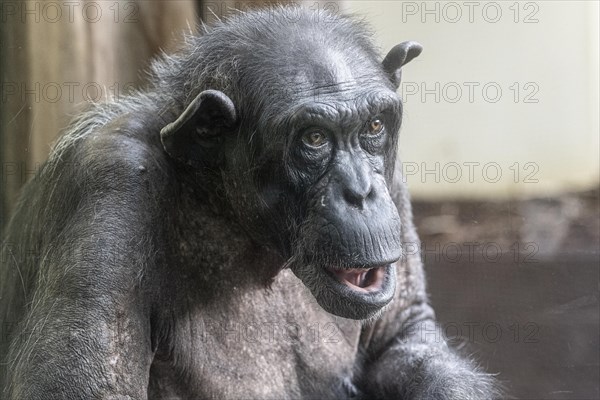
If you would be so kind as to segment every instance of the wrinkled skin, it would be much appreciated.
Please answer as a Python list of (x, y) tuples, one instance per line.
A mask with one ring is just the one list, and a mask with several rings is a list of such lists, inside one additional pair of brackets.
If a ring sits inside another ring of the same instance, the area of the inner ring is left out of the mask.
[(420, 256), (404, 251), (406, 244), (417, 243), (408, 196), (394, 167), (402, 109), (397, 93), (402, 66), (420, 53), (420, 45), (407, 41), (393, 48), (381, 62), (361, 27), (347, 18), (330, 16), (326, 21), (315, 21), (309, 13), (281, 9), (268, 13), (254, 12), (237, 16), (234, 23), (222, 23), (206, 34), (192, 39), (179, 55), (156, 62), (149, 89), (118, 104), (100, 105), (76, 119), (37, 178), (28, 184), (8, 229), (3, 249), (0, 316), (4, 319), (2, 355), (8, 367), (2, 381), (5, 398), (274, 398), (336, 398), (483, 399), (497, 397), (491, 378), (449, 350), (435, 326), (434, 313), (428, 305)]

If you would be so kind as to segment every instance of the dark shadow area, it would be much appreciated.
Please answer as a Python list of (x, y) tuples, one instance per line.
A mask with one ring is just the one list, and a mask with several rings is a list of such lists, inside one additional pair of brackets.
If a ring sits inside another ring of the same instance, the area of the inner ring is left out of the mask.
[(596, 399), (600, 397), (599, 383), (600, 371), (599, 288), (600, 242), (598, 200), (599, 190), (565, 195), (558, 198), (490, 203), (480, 202), (415, 203), (415, 216), (422, 242), (422, 251), (428, 275), (429, 292), (446, 336), (458, 347), (465, 347), (489, 372), (496, 372), (507, 388), (510, 395), (520, 399)]

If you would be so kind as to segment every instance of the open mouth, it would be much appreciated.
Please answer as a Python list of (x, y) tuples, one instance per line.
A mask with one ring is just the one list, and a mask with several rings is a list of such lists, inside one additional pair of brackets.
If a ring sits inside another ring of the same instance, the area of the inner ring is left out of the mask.
[(303, 281), (313, 294), (319, 305), (326, 311), (340, 317), (358, 320), (363, 320), (374, 316), (393, 299), (396, 289), (396, 261), (389, 263), (356, 264), (343, 267), (339, 265), (331, 265), (298, 264), (294, 265), (293, 272)]
[(369, 268), (358, 268), (344, 269), (326, 268), (341, 283), (353, 290), (365, 293), (370, 292), (376, 292), (382, 288), (385, 275), (385, 271), (386, 265)]

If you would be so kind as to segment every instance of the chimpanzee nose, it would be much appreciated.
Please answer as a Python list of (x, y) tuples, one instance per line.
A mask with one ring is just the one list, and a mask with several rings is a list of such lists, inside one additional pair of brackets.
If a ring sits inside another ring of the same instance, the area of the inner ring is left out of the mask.
[(365, 160), (354, 159), (349, 157), (344, 157), (343, 162), (339, 163), (338, 173), (343, 197), (347, 204), (355, 207), (362, 208), (367, 200), (374, 197), (372, 169), (369, 162)]
[(344, 187), (343, 194), (344, 200), (349, 204), (358, 208), (362, 208), (366, 200), (373, 195), (373, 187), (370, 180), (359, 182), (361, 181), (357, 181), (349, 185)]

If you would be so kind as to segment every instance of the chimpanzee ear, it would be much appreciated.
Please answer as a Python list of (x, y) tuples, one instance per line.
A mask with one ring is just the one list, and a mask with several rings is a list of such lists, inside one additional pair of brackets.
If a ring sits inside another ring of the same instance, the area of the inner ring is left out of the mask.
[(393, 47), (387, 54), (382, 63), (384, 70), (388, 73), (391, 80), (397, 89), (398, 88), (401, 80), (401, 67), (409, 62), (416, 57), (422, 52), (423, 48), (419, 43), (412, 41), (406, 41), (408, 42), (403, 42)]
[(223, 134), (234, 126), (237, 118), (234, 103), (223, 93), (216, 90), (207, 90), (200, 93), (177, 119), (163, 128), (160, 133), (162, 143), (165, 150), (170, 156), (189, 165), (197, 167), (210, 164), (218, 153), (218, 149), (222, 142)]

